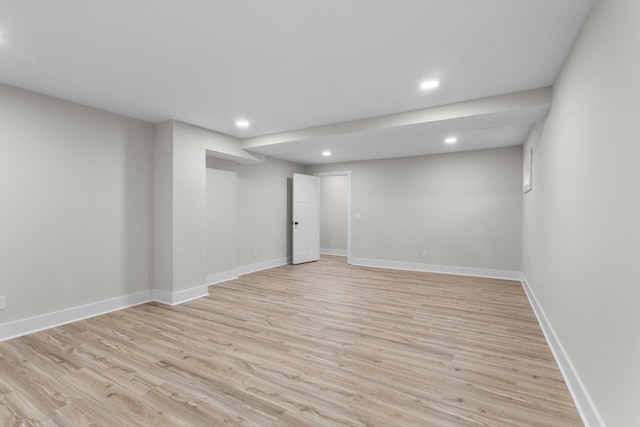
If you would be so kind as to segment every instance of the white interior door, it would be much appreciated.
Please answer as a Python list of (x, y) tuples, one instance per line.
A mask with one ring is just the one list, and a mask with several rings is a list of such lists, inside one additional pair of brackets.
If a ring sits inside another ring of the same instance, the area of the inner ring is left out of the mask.
[(292, 244), (293, 250), (293, 264), (297, 264), (319, 260), (320, 252), (320, 177), (298, 174), (293, 174), (293, 228), (292, 235), (293, 240)]

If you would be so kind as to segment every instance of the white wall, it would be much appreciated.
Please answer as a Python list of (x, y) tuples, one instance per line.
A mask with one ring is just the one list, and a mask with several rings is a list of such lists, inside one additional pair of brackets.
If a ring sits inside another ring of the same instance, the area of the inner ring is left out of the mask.
[[(413, 263), (513, 271), (521, 271), (522, 158), (521, 146), (506, 148), (407, 158), (312, 166), (306, 167), (306, 173), (336, 170), (352, 170), (352, 257), (358, 258)], [(421, 256), (425, 248), (429, 253), (427, 259)], [(355, 219), (358, 212), (362, 219)]]
[(286, 263), (291, 256), (291, 219), (292, 193), (291, 180), (293, 173), (302, 173), (303, 166), (267, 157), (263, 163), (247, 165), (228, 165), (218, 161), (207, 161), (211, 168), (207, 168), (207, 263), (207, 275), (213, 280), (229, 277), (269, 265)]
[(640, 200), (638, 188), (640, 181), (638, 130), (640, 83), (639, 26), (640, 2), (633, 0), (596, 1), (554, 88), (554, 101), (546, 123), (537, 127), (526, 144), (534, 147), (533, 191), (524, 196), (523, 226), (524, 231), (523, 270), (553, 329), (597, 409), (608, 426), (636, 426), (640, 420), (640, 292), (637, 266), (640, 255)]
[(173, 282), (173, 123), (169, 121), (155, 126), (154, 145), (154, 243), (154, 255), (153, 259), (154, 271), (154, 288), (167, 292), (172, 292)]
[(207, 219), (207, 228), (206, 232), (207, 244), (206, 248), (207, 260), (207, 268), (206, 272), (208, 276), (233, 271), (237, 266), (236, 244), (237, 236), (237, 172), (207, 168), (206, 172), (207, 184), (206, 188), (207, 194), (207, 209), (206, 213)]
[(320, 243), (321, 251), (334, 254), (347, 255), (347, 212), (349, 188), (348, 189), (349, 178), (345, 175), (339, 175), (337, 176), (325, 176), (321, 177), (321, 201), (320, 224)]
[(147, 290), (151, 287), (152, 255), (153, 125), (0, 84), (0, 194), (2, 198), (0, 213), (0, 295), (7, 296), (7, 309), (0, 312), (0, 324)]
[[(291, 185), (293, 173), (303, 173), (304, 167), (292, 163), (267, 157), (264, 163), (252, 165), (243, 165), (235, 168), (238, 175), (237, 221), (238, 227), (237, 253), (239, 266), (289, 257), (292, 255), (291, 240), (291, 225), (292, 189)], [(254, 249), (258, 249), (258, 256), (254, 255)]]
[(173, 292), (189, 289), (205, 284), (206, 268), (206, 242), (205, 238), (206, 224), (206, 153), (205, 145), (208, 141), (200, 139), (209, 135), (215, 143), (218, 138), (223, 141), (228, 137), (179, 122), (174, 122), (173, 133), (173, 272)]

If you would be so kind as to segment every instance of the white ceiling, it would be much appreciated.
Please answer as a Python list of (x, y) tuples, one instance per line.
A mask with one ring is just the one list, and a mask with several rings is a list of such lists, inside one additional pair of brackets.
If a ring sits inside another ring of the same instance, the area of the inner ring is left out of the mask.
[[(243, 0), (225, 1), (203, 0), (55, 0), (0, 0), (0, 82), (155, 123), (175, 119), (244, 139), (398, 113), (549, 86), (553, 84), (593, 0)], [(328, 161), (318, 154), (326, 146), (332, 146), (332, 161), (390, 157), (521, 144), (531, 124), (543, 117), (549, 103), (483, 125), (481, 111), (444, 124), (418, 123), (378, 128), (376, 119), (356, 131), (340, 133), (341, 126), (295, 141), (256, 144), (245, 140), (247, 149), (306, 164)], [(429, 92), (417, 89), (422, 80), (432, 78), (442, 81), (440, 87)], [(461, 136), (455, 147), (444, 146), (439, 139), (451, 132)], [(246, 131), (235, 128), (237, 118), (247, 118), (252, 124)]]

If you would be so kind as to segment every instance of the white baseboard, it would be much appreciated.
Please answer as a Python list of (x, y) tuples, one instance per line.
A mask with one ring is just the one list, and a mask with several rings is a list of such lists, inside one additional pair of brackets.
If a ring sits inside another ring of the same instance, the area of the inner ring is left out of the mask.
[(209, 285), (214, 285), (223, 282), (236, 279), (240, 276), (243, 275), (272, 268), (284, 265), (291, 263), (291, 257), (282, 257), (274, 259), (237, 267), (235, 269), (220, 273), (211, 274), (206, 277), (206, 282)]
[(338, 249), (320, 248), (320, 254), (327, 255), (343, 256), (347, 256), (347, 250), (345, 249)]
[(555, 333), (536, 297), (523, 274), (519, 272), (476, 268), (434, 265), (358, 258), (351, 258), (351, 264), (361, 266), (416, 271), (441, 273), (513, 280), (520, 281), (539, 323), (548, 344), (554, 356), (584, 424), (588, 427), (604, 427), (605, 424), (596, 408), (585, 387)]
[(172, 293), (162, 290), (154, 289), (152, 293), (153, 295), (153, 300), (160, 303), (168, 305), (176, 305), (180, 304), (209, 295), (208, 290), (208, 285), (201, 285), (188, 289)]
[(237, 276), (239, 276), (250, 273), (264, 270), (280, 266), (289, 264), (292, 260), (288, 257), (283, 257), (274, 259), (238, 267), (235, 270)]
[(239, 278), (235, 269), (225, 272), (208, 275), (206, 278), (206, 283), (210, 286), (219, 283)]
[(290, 258), (285, 257), (238, 267), (234, 271), (207, 276), (207, 284), (172, 293), (164, 290), (153, 289), (67, 309), (6, 323), (0, 325), (0, 342), (6, 340), (100, 315), (153, 301), (172, 306), (180, 304), (196, 299), (207, 296), (209, 285), (236, 278), (238, 276), (287, 264), (291, 262)]
[(283, 257), (237, 267), (233, 270), (209, 275), (205, 278), (208, 285), (214, 285), (223, 282), (236, 279), (240, 276), (251, 273), (289, 264), (291, 261), (291, 257)]
[(152, 301), (152, 291), (148, 290), (97, 302), (75, 307), (3, 324), (0, 324), (0, 341), (2, 341), (70, 323), (130, 307)]
[[(605, 425), (575, 369), (557, 337), (542, 308), (529, 285), (524, 274), (512, 271), (446, 266), (357, 258), (352, 258), (351, 264), (370, 267), (464, 275), (514, 280), (520, 281), (522, 285), (559, 367), (584, 423), (588, 427), (601, 427)], [(122, 296), (8, 323), (0, 324), (0, 342), (28, 334), (153, 301), (171, 305), (179, 304), (208, 295), (208, 285), (204, 285), (173, 293), (155, 289)], [(291, 262), (290, 258), (284, 257), (276, 259), (242, 266), (228, 272), (207, 276), (207, 283), (213, 284), (236, 278), (241, 275), (285, 265)]]
[(89, 318), (153, 301), (169, 305), (176, 305), (208, 295), (208, 286), (204, 285), (173, 293), (155, 289), (140, 292), (58, 311), (11, 322), (0, 324), (0, 342), (6, 340)]
[(521, 273), (513, 271), (467, 267), (449, 266), (392, 261), (373, 259), (355, 258), (351, 257), (351, 265), (402, 270), (448, 274), (492, 278), (521, 281)]
[(605, 426), (604, 422), (596, 408), (574, 367), (546, 316), (545, 312), (539, 303), (524, 274), (521, 274), (521, 282), (524, 290), (536, 316), (548, 344), (555, 358), (557, 363), (584, 423), (588, 427), (601, 427)]
[(213, 274), (206, 276), (206, 285), (204, 285), (171, 294), (165, 291), (154, 290), (154, 300), (163, 303), (171, 305), (179, 304), (208, 295), (208, 286), (235, 279), (242, 275), (250, 273), (264, 270), (284, 265), (291, 263), (291, 257), (283, 257), (237, 267), (233, 270), (225, 272)]

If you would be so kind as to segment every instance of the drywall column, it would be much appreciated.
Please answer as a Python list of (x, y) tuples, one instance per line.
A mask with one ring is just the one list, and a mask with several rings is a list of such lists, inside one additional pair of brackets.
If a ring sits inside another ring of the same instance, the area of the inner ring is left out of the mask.
[(154, 163), (154, 286), (155, 290), (171, 293), (173, 281), (173, 228), (172, 223), (173, 217), (173, 122), (165, 122), (156, 126), (155, 130)]
[(242, 150), (238, 139), (177, 121), (170, 121), (158, 125), (156, 129), (155, 164), (155, 209), (155, 238), (155, 282), (156, 300), (173, 304), (206, 295), (206, 160), (207, 154), (239, 163), (259, 163), (260, 159)]
[(183, 136), (176, 128), (174, 122), (173, 168), (173, 293), (205, 285), (206, 269), (206, 248), (205, 241), (206, 219), (206, 153), (202, 145)]

